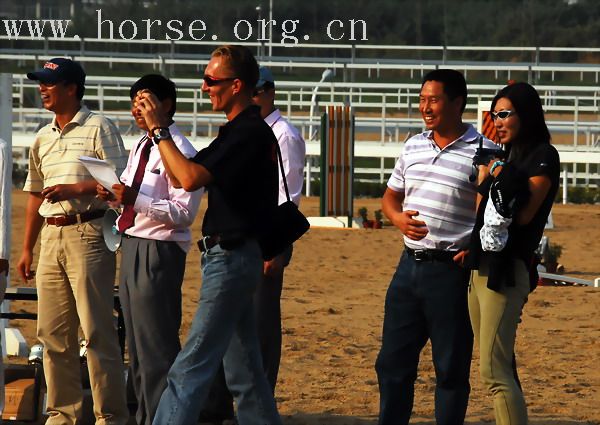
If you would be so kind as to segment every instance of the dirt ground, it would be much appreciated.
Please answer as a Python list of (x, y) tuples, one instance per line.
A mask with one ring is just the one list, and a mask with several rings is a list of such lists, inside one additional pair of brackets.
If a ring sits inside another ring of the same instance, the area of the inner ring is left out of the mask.
[[(378, 391), (374, 363), (380, 345), (385, 293), (403, 247), (400, 231), (385, 226), (382, 230), (341, 230), (314, 228), (295, 245), (293, 259), (287, 270), (282, 298), (283, 324), (283, 352), (277, 396), (280, 411), (287, 425), (347, 424), (362, 425), (375, 424), (378, 410)], [(600, 353), (600, 288), (577, 286), (552, 287), (544, 286), (532, 293), (524, 311), (523, 320), (518, 332), (517, 353), (520, 374), (532, 425), (600, 425), (600, 369), (597, 364)], [(567, 275), (589, 280), (600, 277), (600, 206), (556, 205), (553, 211), (555, 229), (546, 232), (552, 242), (563, 246), (561, 261)], [(429, 344), (423, 352), (416, 388), (413, 424), (434, 424), (433, 395), (435, 382)], [(188, 256), (184, 290), (184, 315), (181, 333), (185, 337), (196, 309), (200, 285), (199, 252), (194, 248)], [(485, 424), (493, 422), (492, 401), (484, 391), (478, 377), (478, 355), (474, 354), (472, 365), (472, 389), (467, 418), (467, 424)], [(13, 197), (12, 285), (24, 286), (16, 277), (15, 267), (21, 251), (26, 195), (16, 190)], [(31, 345), (35, 340), (35, 323), (26, 321), (14, 321)], [(304, 198), (300, 207), (306, 215), (318, 215), (318, 198)], [(378, 199), (355, 199), (354, 208), (367, 207), (371, 216), (380, 207)], [(31, 311), (36, 306), (14, 302), (13, 311)], [(201, 213), (194, 226), (195, 238), (199, 236)]]

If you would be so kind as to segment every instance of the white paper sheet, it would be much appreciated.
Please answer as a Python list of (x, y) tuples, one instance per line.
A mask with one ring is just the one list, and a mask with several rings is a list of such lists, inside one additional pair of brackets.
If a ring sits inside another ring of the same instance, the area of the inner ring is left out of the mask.
[(79, 159), (87, 169), (97, 182), (113, 193), (112, 185), (120, 183), (112, 165), (105, 161), (100, 159), (86, 156), (80, 156)]

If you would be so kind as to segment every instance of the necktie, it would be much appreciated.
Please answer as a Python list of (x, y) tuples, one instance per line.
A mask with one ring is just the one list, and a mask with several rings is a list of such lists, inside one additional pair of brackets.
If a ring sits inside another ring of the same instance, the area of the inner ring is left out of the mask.
[[(139, 191), (144, 175), (145, 169), (149, 159), (151, 147), (153, 142), (146, 136), (144, 144), (141, 151), (139, 160), (131, 188), (137, 191)], [(118, 224), (120, 234), (126, 231), (125, 230), (133, 226), (136, 214), (133, 205), (125, 205)]]

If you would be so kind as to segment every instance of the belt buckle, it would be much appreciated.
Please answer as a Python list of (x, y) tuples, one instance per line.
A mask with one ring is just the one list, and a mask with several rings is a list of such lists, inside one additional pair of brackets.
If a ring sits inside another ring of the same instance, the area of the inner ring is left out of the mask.
[(427, 260), (428, 258), (427, 251), (423, 249), (417, 249), (415, 250), (414, 251), (414, 257), (416, 262), (422, 262)]

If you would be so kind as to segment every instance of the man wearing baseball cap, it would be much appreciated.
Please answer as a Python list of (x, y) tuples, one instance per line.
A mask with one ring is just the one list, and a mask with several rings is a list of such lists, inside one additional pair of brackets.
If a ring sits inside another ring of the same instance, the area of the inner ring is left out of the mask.
[[(84, 88), (85, 80), (86, 76), (84, 71), (78, 63), (66, 58), (54, 58), (45, 63), (42, 69), (27, 74), (28, 79), (32, 80), (36, 80), (46, 84), (55, 84), (61, 82), (77, 84), (78, 87)], [(83, 97), (83, 91), (80, 96)]]
[[(87, 362), (97, 425), (125, 425), (129, 417), (125, 395), (124, 369), (113, 319), (113, 290), (116, 265), (115, 256), (104, 244), (101, 227), (106, 203), (96, 197), (96, 182), (78, 159), (81, 155), (106, 160), (120, 173), (126, 164), (127, 156), (118, 129), (107, 119), (88, 110), (81, 102), (84, 93), (85, 73), (78, 63), (64, 58), (55, 58), (45, 63), (42, 69), (27, 74), (29, 79), (38, 81), (43, 107), (54, 113), (53, 121), (40, 129), (30, 149), (29, 172), (24, 188), (29, 194), (26, 215), (23, 250), (17, 268), (24, 282), (35, 277), (38, 297), (38, 319), (37, 336), (44, 346), (43, 360), (47, 391), (48, 425), (73, 425), (81, 421), (83, 397), (79, 361), (78, 327), (82, 329), (87, 351)], [(33, 249), (40, 234), (41, 243), (37, 274), (32, 269)]]

